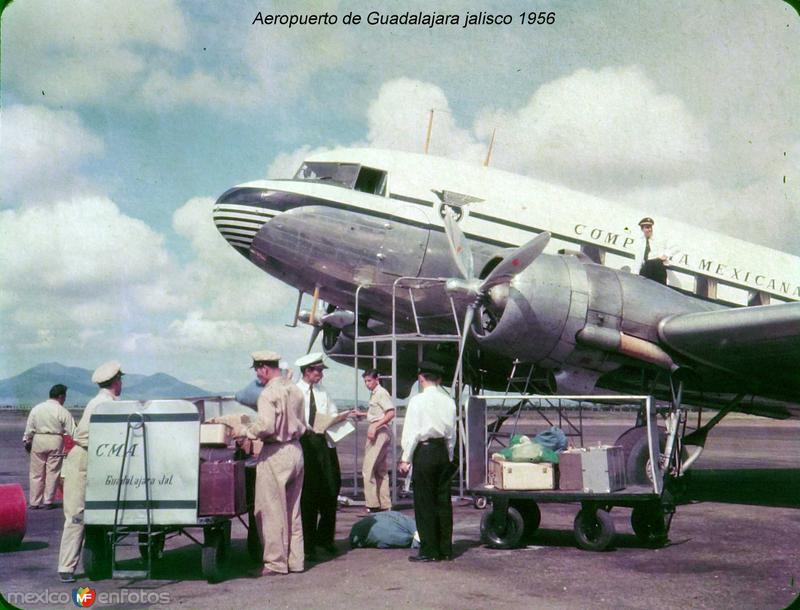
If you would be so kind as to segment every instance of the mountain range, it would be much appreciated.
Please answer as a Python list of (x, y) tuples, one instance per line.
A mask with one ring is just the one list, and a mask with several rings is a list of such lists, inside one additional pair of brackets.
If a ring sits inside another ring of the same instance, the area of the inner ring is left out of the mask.
[[(0, 381), (0, 405), (25, 406), (32, 406), (48, 398), (50, 388), (58, 382), (68, 386), (66, 406), (83, 406), (97, 394), (98, 388), (91, 380), (92, 371), (77, 367), (69, 367), (54, 362), (37, 365), (15, 376)], [(150, 375), (132, 374), (126, 373), (123, 379), (122, 399), (144, 400), (208, 396), (214, 393), (184, 382), (164, 373), (157, 373)]]

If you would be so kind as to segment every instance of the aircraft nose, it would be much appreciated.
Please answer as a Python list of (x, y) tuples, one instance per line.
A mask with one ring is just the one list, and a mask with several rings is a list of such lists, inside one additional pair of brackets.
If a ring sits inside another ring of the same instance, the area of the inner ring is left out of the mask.
[(214, 206), (212, 216), (218, 231), (234, 248), (245, 256), (249, 256), (249, 251), (254, 237), (267, 221), (276, 216), (279, 212), (270, 208), (268, 203), (270, 192), (266, 188), (240, 187), (229, 190), (218, 199)]

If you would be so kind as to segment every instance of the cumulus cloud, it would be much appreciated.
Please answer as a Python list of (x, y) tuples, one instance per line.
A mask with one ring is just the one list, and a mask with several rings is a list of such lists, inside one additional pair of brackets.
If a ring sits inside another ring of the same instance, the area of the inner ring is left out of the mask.
[(195, 258), (185, 266), (182, 272), (184, 290), (194, 299), (206, 303), (205, 313), (215, 320), (243, 319), (248, 317), (266, 320), (292, 299), (292, 289), (269, 278), (235, 251), (219, 233), (214, 224), (211, 213), (214, 201), (209, 198), (192, 198), (173, 214), (173, 227), (176, 232), (191, 242)]
[(78, 115), (72, 112), (51, 110), (41, 106), (29, 106), (18, 104), (1, 109), (3, 136), (0, 145), (0, 200), (5, 205), (55, 192), (64, 193), (77, 186), (80, 181), (75, 175), (83, 162), (102, 153), (104, 149), (104, 142), (83, 124)]
[(525, 106), (514, 110), (487, 112), (476, 122), (476, 132), (486, 135), (496, 125), (498, 132), (494, 157), (495, 164), (515, 171), (532, 174), (582, 188), (601, 189), (638, 186), (642, 184), (661, 184), (702, 175), (708, 161), (709, 147), (703, 126), (676, 96), (664, 93), (636, 66), (595, 70), (581, 69), (570, 75), (545, 84), (536, 91)]
[[(170, 274), (172, 264), (162, 236), (141, 221), (125, 215), (108, 198), (86, 198), (58, 202), (49, 206), (38, 206), (0, 212), (0, 233), (5, 237), (0, 243), (0, 260), (4, 261), (2, 280), (4, 297), (0, 302), (5, 317), (26, 328), (47, 329), (71, 332), (104, 324), (132, 320), (151, 310), (152, 301), (142, 297), (159, 278)], [(163, 298), (169, 298), (168, 286), (154, 290), (167, 290)]]
[(143, 48), (156, 53), (176, 53), (185, 48), (188, 38), (187, 24), (177, 3), (172, 0), (146, 0), (134, 3), (116, 0), (99, 3), (87, 0), (65, 3), (54, 3), (43, 0), (31, 0), (23, 3), (14, 3), (4, 12), (3, 47), (4, 79), (28, 99), (44, 99), (46, 103), (107, 103), (112, 100), (124, 100), (137, 89), (139, 79), (147, 68), (148, 60)]
[(423, 152), (426, 132), (421, 126), (426, 125), (430, 110), (434, 109), (434, 119), (429, 153), (457, 159), (478, 161), (485, 152), (483, 147), (468, 130), (458, 126), (446, 96), (441, 88), (433, 84), (405, 78), (399, 78), (386, 83), (381, 87), (377, 97), (370, 105), (367, 113), (368, 125), (368, 142), (370, 146), (413, 152)]

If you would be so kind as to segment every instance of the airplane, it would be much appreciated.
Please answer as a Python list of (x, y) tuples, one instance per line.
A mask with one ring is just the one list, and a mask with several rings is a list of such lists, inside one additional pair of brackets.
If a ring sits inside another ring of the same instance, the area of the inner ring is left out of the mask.
[[(297, 317), (315, 326), (312, 342), (321, 331), (326, 355), (346, 365), (371, 368), (371, 357), (354, 358), (354, 336), (384, 335), (393, 329), (413, 334), (421, 319), (430, 333), (453, 333), (454, 319), (460, 342), (427, 346), (424, 357), (443, 363), (450, 379), (460, 375), (473, 387), (503, 391), (516, 361), (532, 365), (540, 393), (643, 392), (660, 399), (719, 409), (718, 416), (682, 440), (698, 447), (686, 466), (700, 456), (708, 432), (731, 410), (774, 418), (800, 417), (800, 258), (663, 217), (656, 218), (655, 233), (672, 244), (666, 287), (630, 270), (639, 243), (636, 211), (617, 203), (493, 168), (421, 154), (361, 148), (336, 150), (308, 156), (292, 179), (259, 180), (238, 185), (221, 194), (213, 208), (213, 221), (228, 243), (259, 268), (299, 290)], [(418, 346), (400, 345), (397, 354), (397, 396), (405, 396), (416, 379)], [(404, 278), (442, 278), (442, 289), (417, 296), (392, 286)], [(315, 295), (311, 313), (298, 314), (303, 293)], [(390, 363), (381, 360), (378, 368), (388, 374)], [(319, 311), (318, 299), (328, 304)]]

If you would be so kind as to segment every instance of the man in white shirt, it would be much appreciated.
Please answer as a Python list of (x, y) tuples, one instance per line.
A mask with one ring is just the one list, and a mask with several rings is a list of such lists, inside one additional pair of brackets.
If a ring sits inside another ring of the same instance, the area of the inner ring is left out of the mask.
[(409, 556), (410, 561), (436, 561), (452, 559), (452, 507), (450, 495), (450, 481), (455, 471), (452, 461), (456, 438), (456, 409), (454, 401), (440, 385), (443, 371), (440, 365), (423, 361), (420, 365), (418, 379), (421, 391), (408, 402), (401, 440), (402, 454), (398, 469), (401, 474), (407, 474), (413, 463), (412, 480), (415, 516), (421, 544), (418, 555)]
[(303, 454), (305, 471), (301, 499), (301, 510), (306, 561), (317, 561), (316, 548), (320, 547), (324, 552), (332, 556), (337, 552), (334, 542), (338, 494), (341, 486), (341, 473), (335, 445), (324, 434), (325, 428), (345, 420), (350, 415), (350, 411), (339, 414), (334, 402), (319, 384), (327, 367), (322, 353), (316, 352), (299, 358), (295, 364), (300, 368), (301, 378), (297, 384), (304, 397), (305, 405), (305, 422), (309, 430), (300, 438)]
[(49, 390), (49, 399), (35, 406), (29, 413), (23, 439), (26, 450), (30, 452), (31, 456), (29, 475), (29, 505), (30, 509), (54, 508), (54, 497), (62, 464), (63, 434), (74, 435), (75, 423), (72, 416), (63, 405), (66, 399), (67, 387), (62, 384), (56, 384)]
[(666, 246), (654, 237), (653, 232), (654, 220), (648, 216), (638, 221), (643, 234), (636, 244), (634, 268), (641, 275), (664, 285), (667, 283), (667, 274), (666, 267), (669, 263), (669, 259)]
[(100, 386), (98, 394), (87, 404), (73, 436), (75, 443), (64, 463), (64, 498), (63, 505), (65, 521), (60, 547), (58, 571), (62, 582), (75, 582), (74, 572), (79, 560), (84, 536), (84, 516), (90, 420), (97, 406), (103, 403), (116, 400), (121, 393), (123, 373), (119, 362), (109, 361), (97, 368), (92, 375), (92, 382)]

